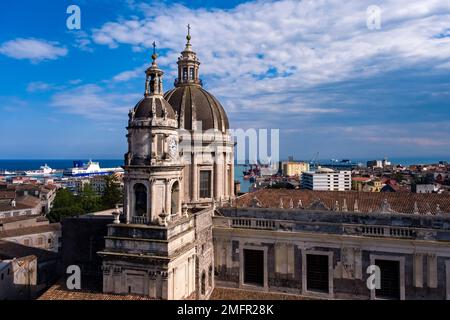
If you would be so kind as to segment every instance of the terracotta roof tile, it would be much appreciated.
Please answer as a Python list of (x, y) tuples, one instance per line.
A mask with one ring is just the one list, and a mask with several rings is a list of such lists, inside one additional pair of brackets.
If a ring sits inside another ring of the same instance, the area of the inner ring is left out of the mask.
[(38, 298), (38, 300), (153, 300), (148, 297), (133, 295), (104, 294), (104, 293), (93, 291), (89, 291), (81, 290), (83, 291), (74, 290), (70, 290), (66, 289), (64, 285), (58, 283), (51, 287)]
[(427, 214), (450, 213), (450, 194), (420, 193), (381, 193), (375, 192), (339, 191), (322, 191), (300, 190), (274, 189), (263, 189), (253, 193), (248, 193), (236, 199), (233, 206), (242, 207), (250, 207), (254, 206), (255, 196), (260, 207), (271, 208), (279, 208), (281, 200), (284, 208), (288, 208), (291, 198), (296, 209), (301, 199), (302, 208), (306, 209), (315, 202), (323, 202), (331, 211), (336, 205), (336, 200), (341, 210), (344, 205), (344, 199), (349, 212), (353, 210), (356, 200), (358, 211), (367, 213), (372, 212), (377, 212), (383, 205), (385, 200), (393, 212), (413, 214), (414, 213)]

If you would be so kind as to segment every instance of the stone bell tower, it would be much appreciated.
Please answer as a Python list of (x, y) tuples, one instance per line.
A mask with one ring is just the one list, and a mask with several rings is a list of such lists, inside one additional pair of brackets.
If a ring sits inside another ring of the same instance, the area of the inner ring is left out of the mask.
[(156, 64), (156, 52), (152, 56), (152, 64), (146, 71), (145, 91), (144, 96), (129, 113), (128, 134), (128, 152), (125, 156), (125, 201), (124, 212), (128, 224), (134, 222), (166, 225), (174, 217), (181, 214), (181, 183), (183, 166), (180, 159), (178, 149), (177, 116), (168, 102), (163, 98), (162, 79), (163, 73)]
[(158, 299), (180, 299), (190, 297), (195, 291), (196, 262), (195, 231), (195, 218), (187, 212), (187, 208), (182, 208), (183, 169), (178, 150), (177, 115), (171, 106), (163, 97), (162, 79), (163, 73), (158, 67), (156, 61), (157, 57), (155, 43), (151, 66), (146, 70), (145, 91), (144, 96), (129, 113), (128, 132), (128, 151), (125, 155), (124, 198), (124, 223), (116, 219), (114, 224), (108, 225), (108, 234), (105, 238), (105, 249), (98, 253), (103, 259), (103, 289), (104, 293), (134, 294), (143, 295)]

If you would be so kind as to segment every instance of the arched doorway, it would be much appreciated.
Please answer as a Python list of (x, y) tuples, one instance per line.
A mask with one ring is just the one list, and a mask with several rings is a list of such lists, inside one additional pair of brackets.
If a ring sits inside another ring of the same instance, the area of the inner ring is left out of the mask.
[(171, 190), (171, 214), (173, 215), (178, 213), (179, 211), (179, 193), (180, 195), (179, 185), (178, 181), (177, 181), (173, 183)]
[(135, 216), (146, 216), (147, 212), (147, 189), (144, 184), (138, 183), (134, 185), (135, 203)]
[(205, 295), (206, 291), (206, 276), (205, 271), (203, 271), (201, 277), (201, 294), (204, 295)]

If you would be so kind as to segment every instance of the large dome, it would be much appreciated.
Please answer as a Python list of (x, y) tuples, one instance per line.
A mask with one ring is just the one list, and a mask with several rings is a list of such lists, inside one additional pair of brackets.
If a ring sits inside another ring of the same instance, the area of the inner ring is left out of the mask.
[(192, 130), (192, 124), (198, 121), (202, 121), (202, 130), (216, 129), (224, 133), (229, 127), (228, 118), (223, 108), (217, 99), (211, 94), (200, 86), (201, 85), (183, 85), (175, 88), (165, 93), (164, 97), (178, 114), (179, 127), (188, 130)]
[[(166, 117), (170, 119), (175, 119), (175, 113), (173, 109), (169, 103), (160, 96), (147, 96), (140, 100), (137, 104), (134, 109), (135, 115), (134, 114), (135, 119), (144, 118), (151, 118), (156, 116), (160, 118), (164, 117), (164, 112), (166, 113)], [(155, 114), (152, 113), (155, 112)]]

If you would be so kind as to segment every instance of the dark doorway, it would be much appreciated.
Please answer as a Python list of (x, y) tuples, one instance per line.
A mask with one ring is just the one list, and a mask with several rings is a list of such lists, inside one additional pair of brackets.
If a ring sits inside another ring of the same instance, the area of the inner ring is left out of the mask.
[(179, 209), (179, 184), (177, 180), (172, 186), (171, 193), (171, 214), (173, 215), (178, 213)]
[(400, 270), (399, 261), (383, 260), (375, 260), (375, 264), (380, 268), (381, 275), (380, 276), (381, 288), (375, 290), (376, 298), (391, 299), (400, 299)]
[(206, 276), (205, 271), (202, 272), (201, 281), (201, 293), (203, 296), (206, 292)]
[(147, 190), (146, 188), (143, 184), (139, 183), (134, 185), (135, 201), (135, 215), (138, 216), (145, 216), (147, 213)]
[(254, 250), (244, 249), (244, 283), (249, 284), (263, 286), (264, 284), (264, 252), (261, 250)]
[(307, 270), (307, 291), (314, 291), (326, 293), (329, 293), (329, 276), (328, 255), (306, 254), (307, 262), (306, 260)]

